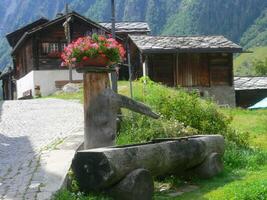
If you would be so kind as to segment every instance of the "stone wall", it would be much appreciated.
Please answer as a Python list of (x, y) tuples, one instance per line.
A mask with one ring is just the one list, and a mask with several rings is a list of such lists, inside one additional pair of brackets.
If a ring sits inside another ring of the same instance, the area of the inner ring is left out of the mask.
[(199, 91), (201, 96), (205, 98), (206, 97), (210, 97), (216, 102), (220, 105), (231, 106), (229, 107), (234, 107), (236, 106), (235, 91), (233, 86), (213, 86), (209, 87), (192, 87), (187, 89), (192, 90), (197, 90)]

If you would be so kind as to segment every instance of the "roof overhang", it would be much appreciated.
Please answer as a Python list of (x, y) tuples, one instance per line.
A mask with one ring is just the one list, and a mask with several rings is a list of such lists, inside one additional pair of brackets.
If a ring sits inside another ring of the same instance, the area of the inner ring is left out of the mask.
[[(66, 17), (66, 15), (63, 16), (47, 22), (47, 23), (41, 25), (29, 31), (24, 33), (23, 35), (14, 47), (12, 51), (11, 50), (11, 55), (14, 55), (16, 52), (30, 36), (40, 31), (44, 30), (49, 27), (55, 24), (65, 21), (67, 17), (68, 18), (71, 17), (75, 17), (89, 24), (94, 26), (99, 29), (111, 34), (111, 31), (108, 29), (93, 21), (84, 17), (81, 15), (75, 12), (72, 12), (68, 14), (70, 16)], [(123, 41), (124, 40), (120, 37), (116, 36), (117, 39), (121, 41)]]
[[(244, 52), (243, 48), (238, 45), (234, 44), (234, 47), (214, 47), (214, 45), (209, 47), (202, 47), (198, 48), (198, 47), (178, 48), (172, 48), (174, 47), (168, 48), (168, 47), (164, 45), (164, 48), (159, 45), (155, 44), (152, 45), (154, 46), (144, 44), (139, 46), (138, 41), (137, 41), (133, 38), (138, 37), (148, 37), (147, 42), (150, 43), (150, 38), (156, 38), (160, 37), (164, 38), (164, 37), (168, 38), (168, 36), (143, 36), (129, 35), (129, 37), (128, 37), (135, 45), (142, 54), (168, 54), (187, 53), (244, 53)], [(172, 36), (169, 38), (181, 38), (178, 36)], [(183, 40), (187, 40), (187, 36), (182, 36)], [(189, 35), (188, 39), (192, 38)], [(203, 37), (207, 37), (205, 36), (200, 36)], [(219, 36), (217, 37), (222, 37), (220, 36)]]
[(201, 48), (183, 49), (143, 49), (137, 48), (139, 49), (141, 53), (146, 54), (164, 54), (164, 53), (168, 54), (185, 53), (242, 53), (243, 51), (242, 47), (241, 49), (222, 48)]
[(10, 33), (6, 34), (6, 38), (9, 43), (12, 47), (16, 45), (15, 43), (14, 45), (12, 39), (14, 39), (14, 37), (21, 37), (25, 32), (30, 30), (35, 27), (46, 23), (50, 21), (49, 20), (45, 18), (41, 18), (29, 24), (14, 31)]

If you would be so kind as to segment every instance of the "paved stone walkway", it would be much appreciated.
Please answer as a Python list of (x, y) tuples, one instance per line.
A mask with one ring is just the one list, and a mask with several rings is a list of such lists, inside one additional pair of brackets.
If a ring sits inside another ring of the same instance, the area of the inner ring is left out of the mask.
[(0, 100), (0, 200), (13, 199), (21, 200), (26, 199), (34, 200), (43, 198), (40, 196), (41, 188), (45, 186), (42, 182), (50, 173), (42, 169), (43, 152), (54, 148), (55, 144), (60, 142), (68, 136), (77, 134), (78, 136), (83, 130), (83, 112), (82, 105), (76, 102), (53, 99), (40, 99), (36, 100), (9, 101), (1, 102)]

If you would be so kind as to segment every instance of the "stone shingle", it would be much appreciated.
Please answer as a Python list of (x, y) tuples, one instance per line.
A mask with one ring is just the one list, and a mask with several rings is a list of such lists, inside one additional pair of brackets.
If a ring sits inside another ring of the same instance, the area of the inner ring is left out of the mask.
[(244, 90), (261, 89), (267, 89), (267, 77), (234, 77), (234, 82), (235, 90)]
[[(116, 30), (116, 32), (136, 33), (142, 32), (150, 32), (150, 30), (149, 25), (145, 22), (116, 22), (115, 26)], [(107, 23), (103, 22), (104, 23), (98, 23), (108, 29), (110, 29), (112, 28), (112, 24), (111, 23)]]
[(130, 35), (130, 38), (141, 51), (146, 52), (162, 51), (167, 50), (175, 52), (202, 51), (210, 52), (214, 51), (221, 52), (219, 51), (226, 52), (242, 52), (242, 47), (234, 43), (222, 36), (158, 36), (136, 35)]

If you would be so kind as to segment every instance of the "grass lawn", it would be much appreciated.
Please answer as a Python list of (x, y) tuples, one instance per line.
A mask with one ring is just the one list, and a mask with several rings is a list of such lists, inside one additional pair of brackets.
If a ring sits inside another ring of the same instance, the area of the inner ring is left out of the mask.
[(241, 131), (245, 131), (251, 133), (252, 138), (251, 139), (251, 146), (254, 146), (265, 149), (267, 150), (267, 109), (265, 110), (254, 110), (234, 109), (230, 109), (228, 110), (224, 110), (225, 113), (233, 117), (232, 126), (236, 129)]
[[(159, 200), (169, 199), (182, 200), (220, 200), (266, 200), (267, 188), (267, 110), (259, 110), (251, 111), (240, 109), (222, 109), (221, 111), (226, 115), (231, 116), (232, 118), (231, 126), (239, 131), (245, 132), (249, 132), (251, 137), (249, 141), (251, 149), (247, 149), (237, 148), (228, 144), (225, 153), (225, 163), (231, 163), (233, 166), (226, 165), (225, 171), (219, 175), (209, 180), (199, 180), (195, 179), (188, 182), (181, 181), (173, 177), (167, 178), (165, 180), (155, 181), (155, 192), (154, 199)], [(87, 200), (96, 199), (106, 199), (105, 197), (95, 196), (86, 197), (84, 196), (81, 197), (73, 196), (67, 191), (63, 191), (57, 196), (56, 200), (79, 199)], [(82, 91), (76, 94), (59, 94), (50, 96), (54, 98), (73, 99), (82, 100)], [(181, 191), (184, 186), (192, 185), (198, 188), (190, 192), (187, 192), (179, 196), (171, 197), (170, 195)], [(119, 92), (125, 95), (129, 95), (129, 88), (127, 82), (119, 82)], [(129, 143), (129, 137), (126, 135), (119, 138), (119, 143)], [(138, 90), (134, 94), (141, 93), (144, 91)], [(235, 165), (239, 167), (234, 167)]]
[[(194, 183), (200, 187), (200, 189), (192, 192), (188, 193), (176, 198), (171, 198), (178, 200), (188, 200), (193, 199), (206, 200), (210, 199), (211, 200), (226, 200), (233, 199), (240, 200), (244, 199), (248, 200), (252, 200), (255, 198), (247, 196), (245, 198), (243, 194), (249, 194), (261, 189), (261, 191), (267, 193), (267, 164), (265, 161), (265, 164), (261, 166), (257, 166), (257, 162), (252, 168), (243, 169), (232, 171), (227, 170), (222, 174), (212, 179), (208, 180), (199, 180)], [(232, 126), (236, 129), (242, 131), (247, 131), (251, 133), (252, 138), (250, 139), (251, 143), (250, 145), (258, 148), (267, 154), (267, 110), (256, 110), (252, 111), (241, 109), (224, 109), (223, 111), (224, 113), (233, 117)], [(160, 196), (155, 199), (164, 199), (163, 195)], [(266, 198), (264, 197), (262, 200)]]

